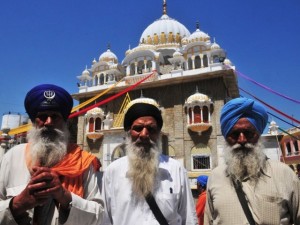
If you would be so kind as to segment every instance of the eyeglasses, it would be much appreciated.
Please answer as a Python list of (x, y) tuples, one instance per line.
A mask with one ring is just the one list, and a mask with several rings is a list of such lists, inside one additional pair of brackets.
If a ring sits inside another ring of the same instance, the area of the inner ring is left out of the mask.
[(131, 130), (136, 131), (134, 132), (140, 133), (145, 127), (150, 134), (154, 134), (158, 132), (158, 129), (156, 125), (150, 125), (146, 126), (142, 125), (135, 125), (131, 127)]
[(40, 113), (35, 117), (37, 118), (44, 122), (50, 117), (51, 119), (55, 121), (56, 120), (62, 118), (62, 115), (60, 113), (54, 112), (52, 113)]

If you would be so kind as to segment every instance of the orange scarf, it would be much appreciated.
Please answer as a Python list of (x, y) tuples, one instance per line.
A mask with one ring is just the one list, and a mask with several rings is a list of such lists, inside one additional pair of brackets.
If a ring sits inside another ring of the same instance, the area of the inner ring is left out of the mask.
[[(84, 192), (83, 187), (83, 173), (88, 169), (91, 164), (93, 165), (95, 171), (98, 171), (101, 166), (100, 162), (96, 156), (92, 154), (82, 150), (78, 145), (74, 144), (70, 144), (68, 147), (68, 152), (64, 158), (57, 164), (54, 167), (50, 168), (61, 176), (61, 181), (64, 188), (77, 195), (83, 197)], [(29, 157), (29, 143), (26, 147), (27, 159), (27, 165), (30, 165), (31, 161)]]
[(63, 159), (63, 160), (53, 167), (52, 166), (52, 170), (53, 170), (63, 177), (61, 181), (64, 188), (77, 195), (83, 197), (84, 190), (83, 189), (83, 174), (89, 167), (92, 162), (95, 171), (99, 170), (100, 166), (101, 166), (100, 162), (97, 157), (92, 154), (82, 150), (79, 146), (73, 144), (69, 146), (67, 155)]

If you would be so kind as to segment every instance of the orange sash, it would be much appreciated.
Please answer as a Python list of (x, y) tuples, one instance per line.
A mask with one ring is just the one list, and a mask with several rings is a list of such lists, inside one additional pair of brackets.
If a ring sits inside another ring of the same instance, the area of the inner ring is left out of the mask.
[[(64, 158), (57, 164), (54, 167), (50, 168), (61, 176), (62, 176), (61, 181), (64, 188), (77, 195), (83, 197), (84, 192), (83, 187), (83, 174), (89, 167), (92, 163), (95, 171), (98, 171), (101, 166), (100, 162), (96, 156), (88, 152), (82, 150), (78, 145), (74, 144), (70, 144), (68, 148), (68, 152)], [(27, 144), (27, 149), (29, 149)]]

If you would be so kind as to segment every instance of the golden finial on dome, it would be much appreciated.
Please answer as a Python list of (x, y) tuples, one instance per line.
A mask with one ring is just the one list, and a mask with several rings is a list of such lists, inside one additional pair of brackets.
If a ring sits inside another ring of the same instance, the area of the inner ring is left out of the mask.
[(163, 15), (167, 15), (167, 5), (166, 0), (163, 0)]
[(111, 46), (110, 47), (110, 43), (107, 44), (107, 49), (110, 50)]

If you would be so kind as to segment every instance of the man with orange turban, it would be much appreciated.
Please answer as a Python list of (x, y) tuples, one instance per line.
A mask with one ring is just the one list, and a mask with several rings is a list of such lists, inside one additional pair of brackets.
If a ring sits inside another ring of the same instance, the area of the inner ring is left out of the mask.
[(28, 133), (28, 143), (18, 145), (9, 150), (3, 157), (0, 167), (0, 225), (30, 224), (37, 225), (53, 225), (57, 224), (74, 225), (95, 225), (101, 223), (103, 215), (103, 205), (97, 180), (97, 175), (99, 168), (99, 160), (93, 155), (80, 149), (77, 145), (69, 143), (69, 132), (67, 126), (67, 120), (73, 105), (73, 99), (67, 91), (60, 87), (50, 84), (42, 84), (31, 89), (27, 94), (25, 98), (25, 108), (32, 122), (32, 128)]

